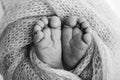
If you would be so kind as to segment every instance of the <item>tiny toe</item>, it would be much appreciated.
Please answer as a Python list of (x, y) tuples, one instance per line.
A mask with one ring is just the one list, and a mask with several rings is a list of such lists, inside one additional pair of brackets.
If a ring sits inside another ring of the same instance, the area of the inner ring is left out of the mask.
[(86, 44), (90, 45), (91, 41), (92, 37), (91, 39), (91, 34), (90, 33), (86, 33), (83, 37), (84, 40)]
[(80, 29), (76, 27), (77, 28), (74, 28), (72, 35), (73, 33), (73, 37), (79, 34), (80, 39), (81, 38), (83, 34), (81, 30)]
[(47, 17), (43, 17), (42, 16), (41, 21), (43, 21), (46, 26), (48, 23), (48, 18)]
[(38, 25), (37, 24), (34, 28), (34, 32), (41, 31), (41, 27)]
[(59, 17), (55, 16), (51, 17), (49, 21), (50, 21), (50, 27), (53, 28), (61, 28), (61, 21)]
[(77, 23), (77, 19), (79, 19), (75, 16), (71, 16), (66, 19), (68, 20), (65, 20), (65, 24), (72, 27), (75, 27)]
[(81, 27), (85, 29), (91, 26), (90, 25), (87, 21), (85, 23), (84, 21), (81, 25)]
[(90, 33), (91, 35), (92, 31), (92, 30), (89, 26), (85, 31), (86, 33)]
[(80, 24), (85, 22), (88, 21), (84, 18), (82, 17), (78, 19), (78, 23), (80, 23)]
[(43, 32), (39, 31), (38, 30), (37, 34), (34, 35), (34, 42), (37, 43), (43, 39), (44, 37), (44, 36)]
[(37, 26), (38, 24), (41, 28), (42, 30), (45, 25), (43, 21), (39, 20), (37, 23)]

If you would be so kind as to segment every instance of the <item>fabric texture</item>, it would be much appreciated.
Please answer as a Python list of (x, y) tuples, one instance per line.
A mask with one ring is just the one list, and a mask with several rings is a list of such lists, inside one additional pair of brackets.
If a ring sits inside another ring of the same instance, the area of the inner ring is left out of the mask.
[[(105, 1), (101, 0), (1, 0), (2, 3), (5, 11), (5, 13), (1, 21), (0, 27), (1, 25), (3, 29), (1, 29), (0, 33), (3, 33), (1, 34), (0, 43), (0, 72), (3, 76), (5, 80), (55, 80), (53, 79), (60, 80), (91, 80), (104, 80), (120, 80), (120, 45), (119, 47), (120, 41), (120, 33), (119, 35), (120, 27), (120, 20), (114, 14)], [(78, 16), (79, 18), (83, 17), (90, 23), (90, 27), (93, 31), (92, 36), (94, 40), (91, 46), (88, 50), (88, 54), (86, 56), (76, 68), (70, 72), (64, 70), (54, 69), (53, 68), (37, 59), (36, 55), (32, 54), (35, 52), (31, 52), (28, 55), (29, 51), (27, 50), (31, 48), (27, 47), (32, 44), (32, 28), (35, 23), (43, 16), (53, 16), (51, 15), (56, 15), (60, 17), (63, 21), (66, 17), (73, 15)], [(92, 73), (92, 76), (89, 74), (86, 73)], [(90, 54), (90, 50), (93, 54)], [(79, 77), (75, 76), (78, 75)]]

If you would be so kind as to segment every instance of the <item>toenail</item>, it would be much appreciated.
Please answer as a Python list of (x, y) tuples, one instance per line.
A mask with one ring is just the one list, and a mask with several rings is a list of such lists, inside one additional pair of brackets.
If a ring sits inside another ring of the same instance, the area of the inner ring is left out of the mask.
[(75, 27), (77, 23), (77, 19), (79, 19), (75, 16), (72, 16), (68, 17), (65, 23), (70, 26), (73, 27)]

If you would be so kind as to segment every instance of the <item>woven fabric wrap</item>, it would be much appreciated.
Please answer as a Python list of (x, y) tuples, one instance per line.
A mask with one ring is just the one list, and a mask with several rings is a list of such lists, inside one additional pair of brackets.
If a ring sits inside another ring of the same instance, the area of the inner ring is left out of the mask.
[[(33, 26), (40, 17), (45, 16), (49, 16), (56, 15), (63, 19), (68, 16), (74, 15), (79, 17), (79, 18), (83, 17), (90, 23), (90, 27), (93, 31), (92, 35), (95, 41), (96, 47), (94, 52), (97, 54), (93, 55), (96, 57), (93, 60), (93, 67), (97, 62), (96, 60), (100, 57), (101, 57), (100, 62), (102, 62), (98, 64), (102, 65), (102, 79), (97, 77), (99, 77), (100, 73), (100, 71), (99, 70), (96, 74), (94, 71), (97, 69), (93, 69), (93, 74), (92, 80), (120, 80), (120, 76), (119, 78), (120, 72), (120, 36), (119, 32), (120, 30), (120, 26), (119, 19), (118, 19), (107, 5), (105, 1), (101, 0), (1, 0), (2, 3), (5, 11), (5, 13), (3, 17), (0, 25), (1, 29), (0, 31), (1, 35), (0, 42), (0, 72), (3, 76), (5, 80), (57, 80), (84, 80), (83, 78), (79, 77), (78, 77), (70, 72), (62, 70), (52, 68), (46, 64), (42, 63), (41, 61), (37, 59), (36, 55), (32, 54), (34, 52), (31, 52), (30, 57), (26, 57), (28, 54), (27, 48), (26, 46), (30, 44), (32, 41), (32, 34), (31, 36)], [(79, 73), (81, 69), (76, 68), (76, 69), (72, 72), (76, 74)], [(97, 76), (93, 76), (96, 75), (97, 73)]]

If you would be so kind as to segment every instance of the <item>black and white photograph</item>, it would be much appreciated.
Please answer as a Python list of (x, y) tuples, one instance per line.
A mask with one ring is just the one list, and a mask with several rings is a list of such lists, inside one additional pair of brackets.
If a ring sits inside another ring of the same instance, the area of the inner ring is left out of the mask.
[(120, 80), (120, 0), (0, 0), (0, 80)]

